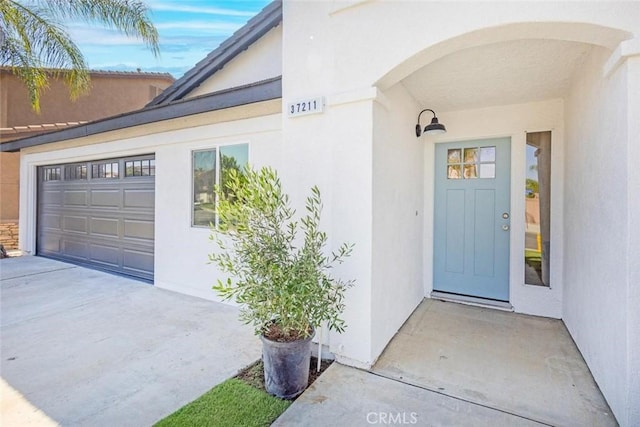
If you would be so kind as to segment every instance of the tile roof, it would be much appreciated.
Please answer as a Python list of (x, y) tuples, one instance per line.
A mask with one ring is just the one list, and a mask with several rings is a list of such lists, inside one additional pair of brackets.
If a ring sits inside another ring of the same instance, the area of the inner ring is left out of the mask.
[[(105, 70), (88, 70), (91, 76), (103, 75), (114, 76), (132, 77), (155, 78), (166, 78), (172, 80), (176, 80), (170, 73), (154, 72), (148, 72), (140, 70), (138, 71), (127, 71)], [(11, 73), (13, 67), (5, 66), (0, 66), (0, 72), (7, 72)], [(60, 70), (50, 69), (51, 72), (58, 71), (64, 71)]]
[(72, 126), (76, 126), (82, 124), (88, 123), (88, 121), (78, 121), (74, 122), (53, 123), (47, 124), (33, 124), (21, 126), (8, 127), (4, 128), (0, 128), (0, 135), (7, 134), (13, 134), (29, 132), (37, 132), (50, 131), (67, 128)]
[(73, 139), (106, 132), (167, 120), (259, 102), (282, 98), (282, 84), (281, 77), (275, 77), (267, 80), (183, 100), (179, 100), (152, 107), (146, 107), (142, 109), (127, 113), (52, 132), (6, 142), (0, 144), (0, 152), (14, 152), (24, 148)]
[(90, 75), (93, 76), (99, 75), (112, 76), (133, 77), (154, 78), (166, 78), (175, 81), (175, 79), (170, 73), (162, 72), (156, 72), (134, 71), (125, 71), (103, 70), (90, 70)]

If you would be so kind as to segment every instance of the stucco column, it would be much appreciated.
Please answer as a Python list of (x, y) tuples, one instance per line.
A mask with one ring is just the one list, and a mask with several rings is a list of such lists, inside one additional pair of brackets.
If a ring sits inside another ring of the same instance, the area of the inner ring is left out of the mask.
[(628, 362), (627, 377), (629, 382), (627, 393), (627, 403), (629, 410), (627, 420), (619, 420), (621, 425), (635, 426), (640, 425), (640, 403), (637, 398), (640, 394), (640, 309), (640, 258), (640, 203), (640, 198), (638, 194), (640, 187), (640, 167), (637, 161), (640, 157), (640, 92), (640, 48), (635, 56), (628, 58), (628, 111), (627, 115), (628, 125), (628, 154), (627, 158), (628, 178), (627, 192), (628, 202), (628, 224), (629, 236), (627, 253), (628, 257), (628, 274), (627, 287), (628, 291), (627, 306), (627, 344)]

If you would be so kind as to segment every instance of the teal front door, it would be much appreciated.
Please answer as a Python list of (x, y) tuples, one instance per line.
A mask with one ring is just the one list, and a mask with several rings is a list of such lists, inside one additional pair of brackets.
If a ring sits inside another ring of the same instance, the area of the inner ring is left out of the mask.
[(435, 291), (502, 301), (509, 301), (510, 179), (510, 138), (502, 138), (454, 143), (436, 144), (435, 155), (434, 275), (433, 287)]

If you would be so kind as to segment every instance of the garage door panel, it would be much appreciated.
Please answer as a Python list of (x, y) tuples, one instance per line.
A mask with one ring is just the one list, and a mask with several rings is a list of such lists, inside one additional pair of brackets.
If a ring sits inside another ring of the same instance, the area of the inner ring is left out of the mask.
[(60, 214), (52, 213), (46, 213), (41, 216), (41, 222), (40, 226), (43, 228), (53, 230), (61, 230), (61, 218)]
[(91, 190), (91, 207), (97, 207), (119, 209), (121, 208), (122, 190), (118, 189), (102, 189), (98, 190)]
[(61, 251), (60, 237), (55, 235), (46, 235), (39, 238), (40, 252), (47, 254), (56, 253), (62, 252)]
[(153, 269), (154, 258), (152, 253), (124, 249), (123, 267), (129, 270), (142, 271), (152, 271)]
[(78, 216), (64, 216), (64, 225), (63, 230), (66, 232), (79, 233), (86, 234), (88, 233), (87, 224), (87, 218), (83, 216), (82, 217)]
[(145, 189), (141, 190), (133, 189), (124, 189), (124, 208), (143, 208), (152, 209), (154, 208), (155, 194), (153, 189)]
[(122, 255), (119, 247), (97, 244), (91, 244), (90, 249), (91, 259), (96, 262), (109, 266), (113, 268), (120, 268), (121, 263), (120, 260)]
[(118, 218), (97, 218), (93, 217), (95, 218), (91, 218), (91, 225), (90, 230), (93, 235), (99, 235), (102, 237), (106, 237), (119, 238), (119, 224), (120, 222)]
[(64, 206), (87, 206), (87, 190), (64, 190)]
[(52, 207), (57, 206), (62, 206), (62, 190), (48, 190), (50, 191), (45, 191), (41, 193), (40, 199), (40, 203), (45, 204)]
[(62, 240), (63, 251), (63, 255), (79, 260), (88, 260), (88, 244), (85, 242), (66, 239)]
[(124, 238), (131, 238), (151, 240), (155, 239), (154, 238), (154, 223), (151, 221), (146, 221), (124, 220)]
[[(44, 166), (39, 173), (40, 179), (38, 183), (37, 254), (74, 262), (106, 270), (152, 280), (154, 264), (154, 236), (155, 176), (114, 176), (104, 174), (93, 176), (94, 171), (100, 172), (100, 163), (121, 165), (133, 158), (85, 162), (87, 173), (81, 176), (68, 173), (67, 167), (79, 168), (84, 164)], [(151, 155), (140, 158), (152, 159)]]

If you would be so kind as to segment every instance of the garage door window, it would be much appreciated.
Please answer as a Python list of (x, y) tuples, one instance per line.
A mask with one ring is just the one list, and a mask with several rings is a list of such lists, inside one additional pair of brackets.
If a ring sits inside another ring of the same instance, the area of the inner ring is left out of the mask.
[(155, 176), (155, 159), (145, 159), (143, 160), (133, 160), (125, 162), (125, 177), (144, 176)]
[(56, 166), (52, 167), (44, 167), (43, 170), (43, 181), (56, 181), (61, 180), (61, 167), (59, 166)]
[(100, 163), (92, 163), (92, 179), (100, 179), (102, 178), (107, 179), (115, 179), (119, 178), (119, 162), (104, 162)]
[(192, 158), (193, 195), (192, 204), (192, 225), (196, 227), (208, 227), (216, 222), (215, 208), (216, 204), (215, 191), (215, 186), (219, 185), (224, 188), (224, 181), (230, 170), (234, 169), (239, 172), (248, 163), (248, 144), (237, 144), (202, 150), (194, 151)]
[(65, 173), (65, 180), (69, 181), (76, 180), (87, 180), (87, 164), (81, 165), (68, 165), (64, 167)]

